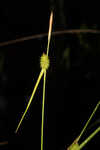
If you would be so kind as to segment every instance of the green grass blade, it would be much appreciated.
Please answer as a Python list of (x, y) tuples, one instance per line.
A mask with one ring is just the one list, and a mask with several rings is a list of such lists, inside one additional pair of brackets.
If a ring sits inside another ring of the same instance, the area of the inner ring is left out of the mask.
[(80, 147), (81, 150), (94, 136), (100, 131), (100, 127), (98, 127), (86, 140), (81, 144), (80, 144), (79, 148)]
[(34, 96), (40, 81), (43, 75), (43, 70), (41, 70), (41, 71), (38, 78), (34, 88), (31, 96), (27, 106), (24, 113), (23, 114), (21, 119), (16, 129), (15, 133), (17, 133), (19, 128), (20, 127), (25, 116), (28, 110)]
[(94, 115), (98, 108), (100, 104), (100, 100), (97, 104), (90, 117), (86, 123), (78, 138), (78, 142), (79, 140), (85, 131), (87, 127)]

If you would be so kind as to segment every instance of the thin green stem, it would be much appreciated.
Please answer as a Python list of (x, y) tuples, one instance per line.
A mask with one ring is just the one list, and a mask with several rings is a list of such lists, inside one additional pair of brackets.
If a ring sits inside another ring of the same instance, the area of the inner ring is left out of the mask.
[(79, 149), (80, 147), (80, 150), (93, 138), (100, 130), (100, 127), (98, 127), (86, 140), (81, 144), (80, 143)]
[(78, 142), (79, 140), (83, 134), (87, 127), (94, 115), (100, 104), (100, 100), (97, 104), (90, 117), (86, 123), (78, 138)]
[(34, 88), (31, 96), (27, 106), (24, 113), (23, 114), (21, 119), (16, 129), (15, 133), (17, 133), (17, 132), (19, 128), (22, 123), (23, 120), (28, 110), (34, 96), (40, 81), (43, 75), (43, 70), (41, 70), (41, 71), (38, 78)]
[(43, 131), (44, 127), (44, 113), (45, 99), (45, 93), (46, 79), (46, 70), (44, 71), (44, 75), (43, 88), (43, 94), (42, 107), (42, 117), (41, 130), (41, 150), (43, 150), (43, 135), (44, 131), (43, 133), (44, 129)]

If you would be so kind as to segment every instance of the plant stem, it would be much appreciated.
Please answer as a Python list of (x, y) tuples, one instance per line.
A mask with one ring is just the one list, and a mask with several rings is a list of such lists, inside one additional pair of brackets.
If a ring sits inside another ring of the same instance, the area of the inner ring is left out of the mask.
[(43, 133), (44, 129), (43, 131), (44, 127), (44, 113), (45, 99), (45, 92), (46, 78), (46, 70), (44, 71), (44, 75), (43, 88), (43, 94), (42, 107), (42, 117), (41, 130), (41, 150), (43, 150)]
[(80, 150), (93, 138), (100, 130), (100, 127), (98, 127), (86, 140), (81, 144), (80, 144), (79, 148), (80, 146)]
[(79, 140), (83, 134), (87, 127), (94, 115), (98, 108), (100, 104), (100, 101), (99, 101), (93, 111), (90, 117), (86, 123), (80, 134), (78, 138), (78, 142)]
[(51, 37), (52, 28), (53, 20), (53, 12), (51, 12), (50, 18), (49, 25), (48, 38), (47, 51), (47, 55), (48, 57), (50, 43)]

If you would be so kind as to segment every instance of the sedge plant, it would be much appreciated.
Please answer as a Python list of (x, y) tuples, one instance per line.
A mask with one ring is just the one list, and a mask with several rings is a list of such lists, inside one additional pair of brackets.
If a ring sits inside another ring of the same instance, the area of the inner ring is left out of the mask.
[(44, 52), (42, 55), (40, 59), (40, 64), (41, 70), (39, 76), (35, 85), (31, 96), (28, 103), (26, 108), (21, 118), (15, 131), (15, 133), (17, 133), (19, 128), (20, 128), (20, 127), (27, 112), (29, 108), (34, 96), (38, 86), (42, 77), (43, 77), (43, 91), (42, 106), (42, 115), (41, 130), (41, 150), (43, 150), (43, 135), (44, 119), (44, 114), (45, 98), (45, 94), (46, 78), (46, 74), (48, 67), (49, 69), (50, 61), (48, 56), (49, 52), (49, 48), (51, 36), (52, 29), (53, 19), (53, 12), (51, 12), (49, 24), (48, 39), (47, 50), (46, 55)]
[[(51, 12), (49, 24), (48, 39), (47, 50), (46, 55), (44, 52), (42, 55), (40, 59), (40, 64), (41, 70), (39, 76), (35, 85), (31, 96), (28, 103), (26, 108), (21, 118), (15, 131), (15, 133), (17, 133), (20, 127), (27, 112), (30, 106), (36, 91), (42, 77), (43, 77), (43, 91), (42, 106), (42, 115), (41, 130), (41, 150), (43, 150), (43, 136), (44, 120), (44, 114), (45, 98), (45, 94), (46, 78), (46, 74), (48, 67), (49, 69), (50, 61), (48, 56), (49, 52), (49, 48), (51, 36), (52, 29), (53, 19), (53, 12)], [(74, 141), (67, 149), (68, 150), (81, 150), (95, 135), (100, 131), (100, 127), (99, 127), (84, 141), (80, 144), (79, 145), (79, 141), (86, 129), (91, 120), (94, 115), (100, 104), (100, 101), (99, 101), (94, 110), (93, 111), (93, 112), (88, 120), (80, 134)]]
[(80, 144), (79, 145), (79, 141), (85, 131), (87, 127), (94, 115), (98, 108), (100, 104), (100, 101), (99, 101), (96, 106), (88, 120), (85, 125), (80, 134), (74, 141), (67, 149), (68, 150), (80, 150), (94, 137), (99, 131), (100, 133), (100, 126), (87, 138), (85, 138), (87, 139)]

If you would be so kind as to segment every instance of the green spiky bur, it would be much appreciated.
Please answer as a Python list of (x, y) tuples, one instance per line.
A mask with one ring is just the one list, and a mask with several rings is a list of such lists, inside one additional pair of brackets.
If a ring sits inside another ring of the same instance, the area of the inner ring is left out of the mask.
[(100, 104), (100, 101), (99, 101), (96, 106), (88, 120), (85, 125), (77, 139), (71, 144), (72, 145), (68, 147), (67, 150), (80, 150), (94, 137), (99, 131), (100, 133), (100, 127), (97, 128), (88, 138), (79, 145), (78, 143), (80, 139), (85, 131), (87, 127), (94, 115), (98, 108)]
[(80, 150), (80, 149), (77, 139), (66, 149), (69, 150)]
[(72, 144), (68, 149), (69, 150), (80, 150), (79, 144), (77, 142), (76, 144)]

